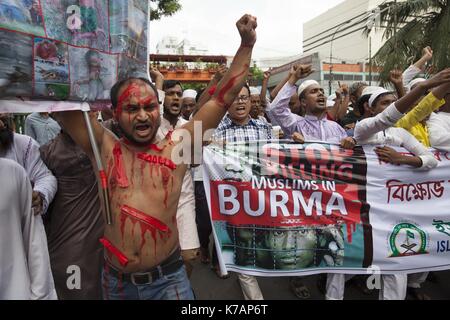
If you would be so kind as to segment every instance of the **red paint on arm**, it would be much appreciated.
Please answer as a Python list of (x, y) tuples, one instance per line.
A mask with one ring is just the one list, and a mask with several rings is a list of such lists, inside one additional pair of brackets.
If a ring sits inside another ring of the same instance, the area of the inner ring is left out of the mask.
[(247, 72), (248, 68), (248, 65), (246, 65), (243, 71), (230, 79), (221, 89), (218, 94), (217, 99), (220, 104), (225, 105), (225, 96), (234, 85), (238, 77), (242, 76), (243, 74)]
[(217, 86), (215, 85), (213, 86), (212, 86), (208, 92), (209, 95), (212, 96), (213, 96), (217, 88)]

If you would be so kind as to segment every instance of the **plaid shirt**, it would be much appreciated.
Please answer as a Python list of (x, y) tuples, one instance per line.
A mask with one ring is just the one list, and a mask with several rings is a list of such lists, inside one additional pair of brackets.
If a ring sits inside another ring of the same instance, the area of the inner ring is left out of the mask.
[(272, 140), (272, 130), (270, 125), (259, 120), (250, 119), (247, 125), (238, 125), (233, 122), (228, 116), (225, 116), (215, 131), (213, 138), (215, 140), (229, 142), (245, 142), (261, 140)]

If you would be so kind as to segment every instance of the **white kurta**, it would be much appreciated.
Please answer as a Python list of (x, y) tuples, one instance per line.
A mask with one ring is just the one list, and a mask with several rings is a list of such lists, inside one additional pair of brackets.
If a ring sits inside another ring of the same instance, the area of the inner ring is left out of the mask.
[(450, 152), (450, 113), (444, 112), (440, 112), (436, 113), (432, 113), (429, 118), (427, 122), (428, 132), (430, 140), (431, 145), (433, 148), (445, 151)]
[(57, 180), (46, 166), (40, 157), (39, 144), (30, 137), (20, 134), (14, 133), (14, 141), (10, 148), (6, 151), (0, 150), (0, 158), (4, 158), (12, 160), (21, 165), (26, 171), (30, 180), (34, 184), (33, 191), (39, 192), (44, 196), (43, 203), (43, 213), (45, 214), (57, 191)]
[[(177, 209), (177, 225), (179, 233), (179, 239), (181, 250), (185, 250), (196, 249), (200, 247), (200, 244), (197, 229), (195, 207), (195, 198), (193, 182), (191, 174), (188, 168), (185, 174), (182, 184), (181, 192)], [(162, 117), (160, 126), (157, 133), (157, 140), (161, 141), (165, 138), (169, 131), (172, 131), (179, 128), (187, 122), (185, 119), (179, 118), (174, 129), (168, 121)]]
[(41, 216), (34, 216), (31, 209), (32, 193), (31, 185), (26, 172), (21, 166), (10, 160), (0, 158), (0, 177), (8, 183), (2, 184), (2, 191), (0, 195), (0, 300), (57, 299), (50, 267), (46, 236)]

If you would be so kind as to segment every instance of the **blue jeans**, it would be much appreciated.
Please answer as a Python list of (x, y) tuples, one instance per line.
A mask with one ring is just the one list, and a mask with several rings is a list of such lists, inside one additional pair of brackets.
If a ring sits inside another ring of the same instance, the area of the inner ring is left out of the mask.
[(128, 281), (124, 281), (115, 276), (107, 271), (107, 267), (103, 269), (102, 275), (103, 291), (103, 298), (106, 300), (194, 300), (194, 296), (184, 265), (183, 265), (176, 271), (167, 275), (163, 275), (158, 279), (150, 284), (136, 285)]

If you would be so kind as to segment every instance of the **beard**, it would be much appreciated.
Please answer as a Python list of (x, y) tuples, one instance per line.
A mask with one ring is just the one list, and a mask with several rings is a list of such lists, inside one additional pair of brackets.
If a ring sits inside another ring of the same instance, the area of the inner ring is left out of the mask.
[(118, 127), (120, 131), (121, 137), (119, 137), (119, 138), (123, 137), (134, 144), (138, 146), (146, 146), (150, 144), (155, 138), (157, 134), (159, 128), (161, 124), (161, 120), (159, 117), (156, 122), (152, 124), (153, 129), (154, 127), (154, 132), (148, 140), (144, 142), (140, 141), (136, 141), (136, 140), (132, 135), (132, 134), (126, 132), (121, 126), (119, 122), (117, 122)]
[(12, 144), (14, 139), (14, 135), (13, 131), (8, 128), (5, 128), (0, 130), (0, 150), (4, 150), (6, 151), (10, 148)]

